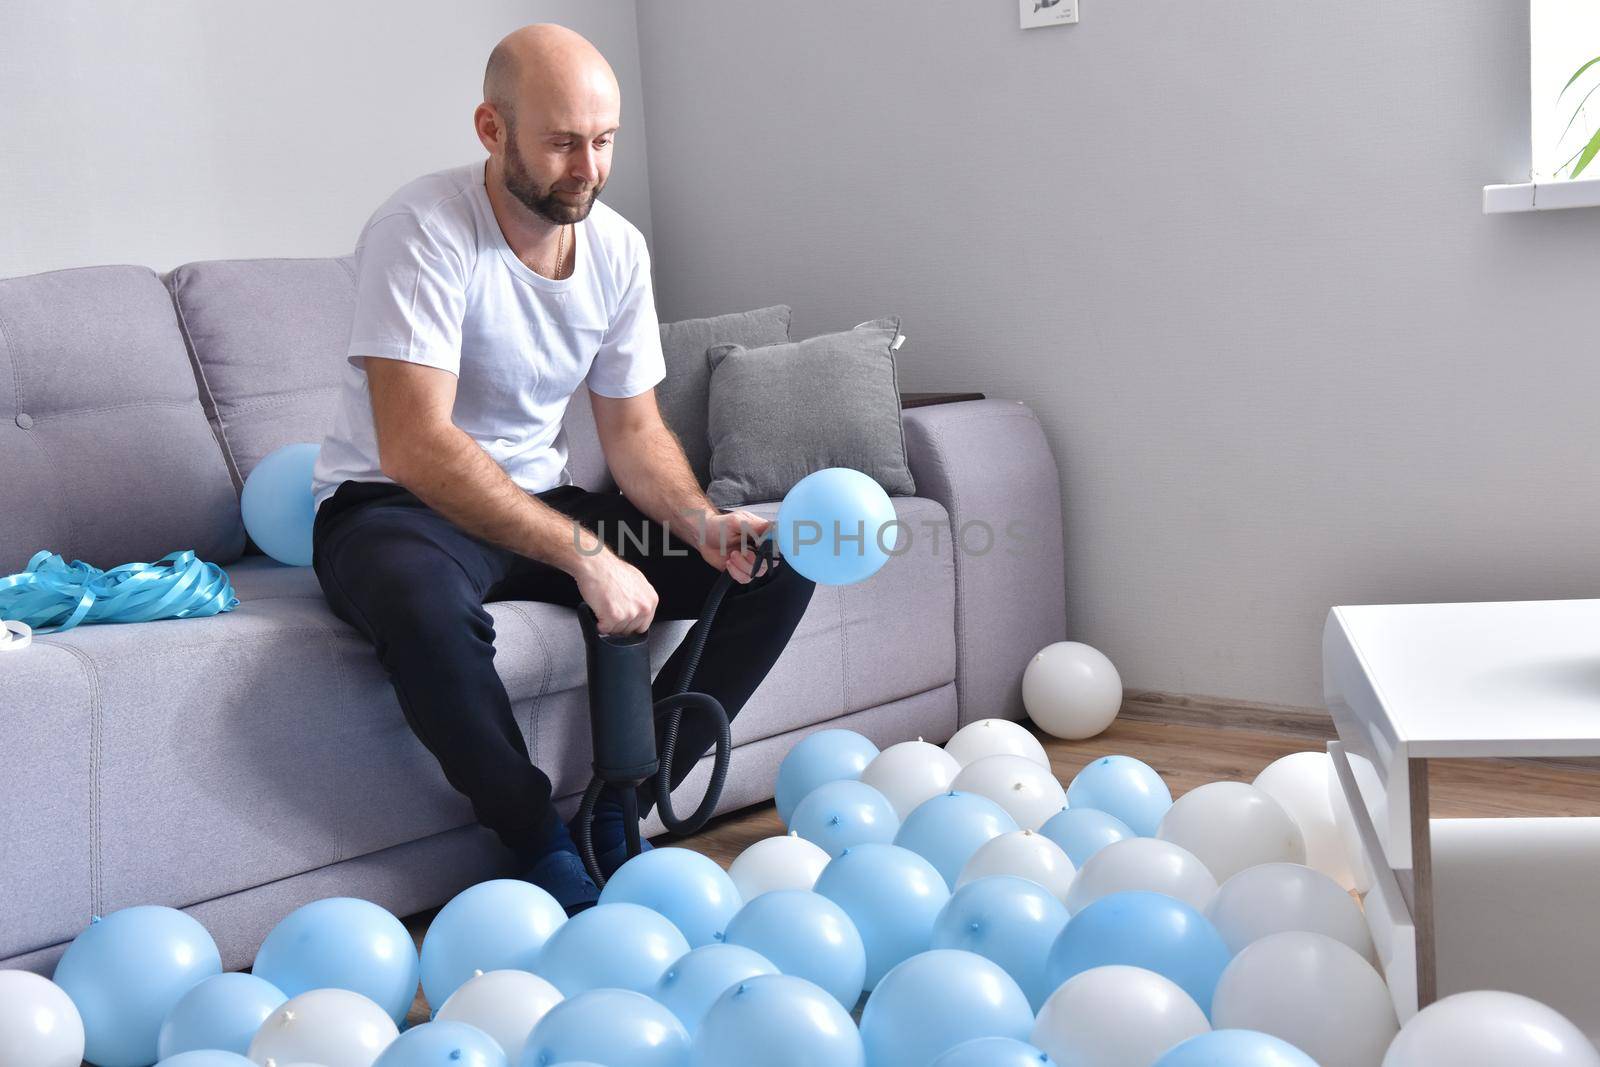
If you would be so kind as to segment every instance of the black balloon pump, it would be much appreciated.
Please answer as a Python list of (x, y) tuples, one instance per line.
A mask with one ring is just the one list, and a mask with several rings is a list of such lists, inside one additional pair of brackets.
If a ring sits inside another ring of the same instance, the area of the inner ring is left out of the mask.
[[(683, 641), (692, 642), (676, 689), (658, 701), (653, 701), (647, 633), (601, 634), (593, 610), (581, 601), (576, 610), (586, 645), (594, 777), (584, 793), (577, 820), (577, 846), (594, 884), (605, 886), (592, 843), (593, 810), (606, 784), (617, 786), (621, 796), (626, 847), (629, 858), (641, 853), (637, 787), (653, 780), (657, 808), (668, 831), (682, 836), (699, 830), (714, 812), (726, 780), (731, 749), (730, 723), (720, 702), (706, 693), (689, 691), (712, 621), (733, 578), (725, 570), (713, 586), (695, 624)], [(679, 819), (671, 805), (671, 774), (681, 716), (691, 710), (709, 717), (718, 727), (713, 768), (703, 801), (693, 814)], [(757, 543), (753, 579), (774, 565), (774, 540), (769, 535)], [(657, 722), (661, 722), (661, 748), (657, 750)]]

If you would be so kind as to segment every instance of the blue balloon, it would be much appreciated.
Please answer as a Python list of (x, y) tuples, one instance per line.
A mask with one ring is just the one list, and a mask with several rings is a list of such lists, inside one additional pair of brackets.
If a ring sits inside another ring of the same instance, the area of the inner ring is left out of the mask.
[(1037, 830), (1065, 851), (1076, 869), (1080, 869), (1089, 858), (1106, 845), (1137, 835), (1125, 822), (1103, 811), (1087, 807), (1068, 807), (1050, 818)]
[(215, 1049), (200, 1049), (181, 1052), (162, 1059), (157, 1063), (155, 1067), (257, 1067), (254, 1063), (243, 1055), (235, 1052)]
[(643, 994), (651, 993), (667, 969), (691, 949), (683, 935), (669, 919), (645, 907), (630, 903), (605, 903), (590, 908), (569, 919), (547, 941), (534, 972), (552, 983), (567, 997), (602, 988), (624, 989)]
[(956, 1046), (979, 1037), (1010, 1037), (1022, 1042), (1031, 1034), (1035, 1017), (1022, 990), (997, 964), (970, 952), (935, 948), (907, 959), (889, 971), (870, 996), (861, 1017), (860, 1031), (872, 1067), (922, 1067)]
[(858, 779), (865, 768), (879, 753), (878, 746), (860, 734), (847, 729), (826, 729), (809, 735), (794, 745), (780, 764), (776, 781), (775, 800), (780, 819), (789, 827), (794, 809), (803, 798), (816, 788), (828, 782), (846, 779)]
[(878, 571), (899, 543), (898, 518), (891, 500), (881, 486), (870, 476), (852, 468), (836, 467), (815, 471), (796, 483), (784, 497), (775, 523), (779, 549), (784, 560), (804, 576), (819, 584), (844, 585), (862, 581)]
[[(588, 1062), (624, 1067), (688, 1067), (691, 1047), (688, 1033), (671, 1010), (636, 991), (616, 988), (597, 988), (580, 993), (554, 1005), (534, 1027), (515, 1067), (539, 1067), (567, 1061)], [(575, 919), (601, 909), (599, 905), (579, 914)]]
[(923, 802), (907, 815), (892, 843), (925, 857), (939, 872), (952, 890), (962, 869), (977, 849), (993, 838), (1020, 829), (1013, 817), (992, 800), (972, 793), (951, 790), (937, 795)]
[(310, 566), (312, 562), (312, 531), (315, 509), (313, 494), (313, 471), (320, 449), (319, 443), (298, 443), (282, 446), (263, 457), (251, 471), (244, 484), (240, 502), (244, 525), (250, 537), (265, 554), (290, 566)]
[(496, 879), (474, 885), (456, 895), (436, 914), (425, 934), (420, 954), (420, 976), (425, 998), (436, 1009), (478, 971), (486, 972), (503, 969), (532, 971), (546, 941), (567, 919), (565, 911), (546, 890), (522, 879)]
[(81, 1015), (86, 1036), (85, 1059), (101, 1067), (145, 1067), (158, 1059), (158, 1036), (163, 1021), (182, 996), (201, 981), (221, 972), (220, 952), (211, 936), (197, 920), (178, 910), (161, 906), (134, 906), (94, 920), (67, 948), (54, 969), (53, 981), (67, 993)]
[(1003, 1037), (984, 1037), (965, 1042), (951, 1049), (932, 1063), (931, 1067), (1055, 1067), (1055, 1061), (1037, 1047), (1015, 1039)]
[(813, 891), (792, 889), (767, 891), (747, 903), (728, 926), (727, 941), (753, 950), (772, 962), (780, 972), (804, 978), (832, 994), (848, 1012), (854, 1009), (864, 987), (867, 951), (853, 921), (837, 903)]
[(1120, 964), (1141, 967), (1164, 976), (1188, 992), (1209, 1018), (1215, 987), (1232, 957), (1220, 934), (1205, 916), (1189, 905), (1164, 894), (1145, 891), (1125, 891), (1104, 896), (1073, 916), (1052, 946), (1046, 970), (1052, 990), (1077, 974), (1095, 967)]
[(957, 890), (936, 918), (931, 944), (934, 948), (964, 950), (982, 956), (1002, 968), (1023, 990), (1033, 1011), (1038, 1012), (1056, 987), (1049, 984), (1047, 966), (1052, 945), (1068, 922), (1069, 914), (1060, 900), (1036, 882), (1015, 875), (980, 877)]
[(439, 1020), (417, 1025), (403, 1032), (387, 1046), (374, 1062), (372, 1067), (508, 1067), (507, 1055), (495, 1039), (479, 1028), (459, 1021)]
[(676, 924), (691, 948), (716, 943), (742, 904), (740, 893), (730, 877), (713, 859), (692, 850), (678, 847), (664, 847), (643, 853), (626, 861), (608, 880), (599, 898), (600, 903), (634, 903), (657, 912)]
[(1170, 791), (1158, 774), (1142, 761), (1122, 755), (1098, 758), (1086, 766), (1075, 776), (1068, 789), (1069, 808), (1093, 808), (1118, 818), (1140, 836), (1155, 836), (1162, 818), (1172, 803)]
[(279, 988), (259, 977), (239, 971), (214, 975), (201, 981), (184, 994), (165, 1017), (158, 1034), (158, 1056), (166, 1058), (194, 1050), (227, 1050), (244, 1056), (261, 1023), (288, 998)]
[(863, 1043), (854, 1021), (833, 996), (806, 980), (789, 974), (752, 977), (725, 992), (708, 1010), (694, 1039), (692, 1067), (815, 1067), (866, 1067)]
[(725, 991), (743, 980), (759, 975), (781, 973), (774, 963), (755, 951), (738, 945), (717, 943), (694, 949), (673, 964), (662, 976), (652, 994), (653, 998), (675, 1014), (692, 1039), (706, 1011)]
[(1154, 1067), (1319, 1067), (1315, 1061), (1295, 1046), (1278, 1038), (1254, 1031), (1225, 1029), (1198, 1035), (1176, 1045), (1155, 1062)]
[(823, 869), (814, 890), (838, 904), (854, 923), (866, 949), (867, 966), (864, 987), (870, 990), (896, 964), (931, 947), (933, 924), (951, 893), (936, 868), (912, 851), (889, 844), (865, 844), (847, 850)]
[(899, 819), (891, 803), (880, 791), (858, 780), (839, 780), (822, 785), (803, 798), (794, 811), (791, 829), (801, 837), (816, 844), (836, 858), (847, 848), (871, 842), (887, 844), (893, 841), (900, 826)]
[(341, 988), (364, 995), (377, 1004), (400, 1025), (414, 1001), (419, 981), (419, 960), (414, 940), (401, 921), (377, 904), (357, 898), (337, 897), (313, 901), (293, 911), (271, 930), (258, 951), (251, 972), (278, 987), (289, 999), (315, 988)]

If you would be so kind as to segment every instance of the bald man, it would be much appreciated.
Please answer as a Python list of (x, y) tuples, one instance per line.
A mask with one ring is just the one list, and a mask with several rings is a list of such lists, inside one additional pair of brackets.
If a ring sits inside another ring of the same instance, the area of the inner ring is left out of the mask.
[[(709, 631), (694, 684), (736, 715), (777, 659), (806, 609), (814, 586), (788, 566), (755, 569), (754, 544), (771, 524), (748, 511), (719, 512), (707, 499), (656, 404), (654, 388), (665, 376), (648, 251), (640, 230), (600, 201), (620, 126), (620, 89), (610, 66), (588, 40), (558, 25), (538, 24), (515, 31), (493, 49), (473, 123), (488, 159), (412, 180), (394, 194), (368, 220), (356, 249), (356, 304), (334, 429), (324, 440), (315, 469), (314, 569), (332, 610), (372, 642), (412, 730), (439, 761), (446, 778), (511, 852), (520, 874), (551, 892), (572, 915), (599, 896), (552, 804), (549, 776), (532, 764), (516, 715), (494, 665), (494, 625), (484, 603), (512, 599), (591, 606), (602, 633), (643, 633), (655, 618), (694, 619), (720, 573), (735, 579)], [(592, 492), (573, 483), (560, 427), (568, 400), (579, 387), (588, 389), (603, 452), (620, 492)], [(595, 844), (606, 875), (626, 858), (619, 794), (607, 792), (596, 815)], [(702, 719), (684, 716), (675, 785), (716, 737)], [(655, 698), (671, 693), (689, 651), (681, 645), (656, 676)], [(524, 712), (537, 731), (538, 702)]]

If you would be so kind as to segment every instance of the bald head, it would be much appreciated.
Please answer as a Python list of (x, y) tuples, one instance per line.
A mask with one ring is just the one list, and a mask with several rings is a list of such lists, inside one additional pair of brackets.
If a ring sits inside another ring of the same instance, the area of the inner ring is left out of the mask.
[(485, 72), (484, 101), (473, 114), (476, 131), (490, 158), (484, 175), (492, 200), (515, 212), (519, 203), (534, 227), (583, 221), (604, 187), (610, 169), (613, 139), (620, 126), (620, 88), (609, 63), (587, 39), (562, 25), (543, 23), (522, 27), (505, 37), (493, 49)]
[(620, 89), (615, 75), (606, 59), (586, 38), (566, 27), (551, 23), (539, 23), (522, 27), (503, 38), (492, 51), (486, 68), (483, 91), (485, 103), (491, 105), (508, 124), (535, 112), (577, 115), (615, 114), (620, 108)]

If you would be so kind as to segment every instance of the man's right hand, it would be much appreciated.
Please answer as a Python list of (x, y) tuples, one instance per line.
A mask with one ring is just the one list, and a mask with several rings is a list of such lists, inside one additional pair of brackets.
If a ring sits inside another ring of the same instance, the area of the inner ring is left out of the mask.
[(580, 595), (596, 616), (597, 630), (603, 634), (640, 633), (646, 631), (652, 623), (658, 602), (657, 592), (641, 572), (607, 548), (595, 555), (586, 557), (575, 575)]

